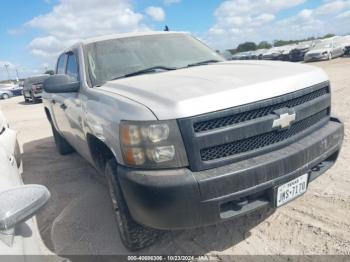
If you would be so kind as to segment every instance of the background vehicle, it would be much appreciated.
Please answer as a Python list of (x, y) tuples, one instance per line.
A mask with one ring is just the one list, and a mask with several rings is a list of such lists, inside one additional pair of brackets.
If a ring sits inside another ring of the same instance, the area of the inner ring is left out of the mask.
[(309, 51), (305, 53), (304, 60), (306, 62), (324, 60), (330, 60), (337, 57), (342, 56), (344, 53), (344, 47), (338, 42), (333, 38), (331, 39), (326, 39), (318, 43)]
[(264, 54), (265, 53), (269, 50), (267, 49), (259, 49), (255, 51), (254, 52), (252, 55), (252, 59), (257, 60), (262, 60), (262, 58)]
[(221, 55), (227, 60), (232, 60), (232, 55), (230, 51), (228, 50), (226, 50), (222, 52)]
[(23, 86), (12, 84), (10, 85), (0, 85), (0, 89), (3, 90), (7, 90), (12, 92), (13, 96), (19, 96), (23, 94), (22, 91), (23, 93)]
[(268, 50), (262, 55), (262, 59), (265, 60), (280, 60), (282, 55), (283, 49), (282, 47), (274, 47)]
[(32, 102), (32, 103), (36, 103), (40, 101), (41, 101), (42, 93), (42, 83), (50, 76), (48, 75), (37, 75), (39, 76), (35, 76), (27, 78), (24, 82), (23, 90), (23, 94), (25, 102), (33, 101)]
[(350, 35), (345, 36), (339, 37), (339, 39), (337, 41), (340, 45), (344, 47), (344, 54), (346, 55), (350, 55)]
[(240, 52), (235, 54), (233, 60), (250, 60), (254, 51), (247, 51), (243, 52)]
[(307, 52), (317, 44), (315, 43), (321, 42), (319, 41), (304, 41), (306, 42), (301, 42), (290, 51), (290, 61), (295, 62), (304, 61), (304, 57)]
[(242, 215), (263, 207), (278, 207), (305, 193), (308, 184), (322, 174), (335, 163), (342, 143), (344, 132), (342, 122), (330, 116), (331, 106), (330, 84), (327, 76), (321, 69), (306, 65), (290, 63), (265, 61), (227, 61), (203, 44), (189, 35), (180, 33), (149, 32), (101, 37), (84, 41), (73, 46), (60, 55), (57, 62), (56, 74), (44, 82), (44, 109), (51, 126), (58, 151), (62, 154), (68, 154), (75, 150), (107, 177), (118, 227), (124, 244), (132, 251), (153, 244), (163, 230), (185, 229), (213, 224)]
[(0, 98), (3, 99), (7, 99), (14, 96), (13, 95), (13, 94), (10, 90), (0, 89)]
[(289, 61), (290, 59), (290, 54), (291, 50), (292, 50), (297, 46), (294, 44), (290, 45), (281, 46), (281, 54), (278, 58), (278, 60), (285, 61)]
[[(21, 157), (15, 131), (11, 130), (8, 125), (0, 110), (0, 255), (47, 255), (52, 254), (44, 245), (41, 239), (39, 231), (35, 220), (33, 216), (48, 200), (50, 196), (49, 192), (45, 187), (38, 185), (22, 185), (22, 180), (20, 176), (19, 166), (21, 165)], [(30, 235), (26, 234), (30, 230)]]

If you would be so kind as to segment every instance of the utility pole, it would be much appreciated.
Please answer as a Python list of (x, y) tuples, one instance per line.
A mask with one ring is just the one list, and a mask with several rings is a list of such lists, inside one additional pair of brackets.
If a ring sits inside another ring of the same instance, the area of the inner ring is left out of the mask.
[(17, 67), (16, 70), (15, 68), (17, 79), (17, 83), (19, 80), (19, 75)]
[(8, 70), (9, 66), (9, 64), (5, 64), (4, 66), (7, 72), (8, 77), (8, 81), (10, 81), (10, 75)]

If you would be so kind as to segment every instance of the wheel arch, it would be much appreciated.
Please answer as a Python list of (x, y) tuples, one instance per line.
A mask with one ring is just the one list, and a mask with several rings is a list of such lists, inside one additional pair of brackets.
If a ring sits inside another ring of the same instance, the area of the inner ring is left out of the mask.
[(115, 159), (117, 163), (118, 161), (112, 149), (103, 141), (101, 139), (90, 133), (87, 133), (86, 136), (89, 149), (91, 157), (94, 162), (95, 166), (100, 172), (104, 172), (105, 167), (108, 161), (112, 159)]
[(51, 114), (48, 108), (46, 107), (44, 107), (44, 110), (47, 118), (50, 123), (52, 124), (52, 119)]

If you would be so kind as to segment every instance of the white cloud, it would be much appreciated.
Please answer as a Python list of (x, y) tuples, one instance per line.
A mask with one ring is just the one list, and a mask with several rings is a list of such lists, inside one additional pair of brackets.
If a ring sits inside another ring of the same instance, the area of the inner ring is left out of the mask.
[(300, 5), (307, 0), (297, 0), (293, 1), (285, 0), (227, 0), (220, 4), (214, 13), (215, 18), (215, 22), (204, 37), (202, 36), (208, 43), (216, 48), (232, 48), (245, 41), (253, 41), (258, 42), (264, 40), (272, 41), (278, 39), (292, 39), (323, 35), (327, 33), (349, 33), (350, 0), (346, 0), (324, 1), (319, 7), (312, 9), (305, 9), (294, 15), (289, 17), (277, 19), (279, 13), (284, 10)]
[(167, 5), (176, 4), (181, 2), (181, 0), (164, 0), (164, 4)]
[(128, 0), (105, 0), (102, 2), (98, 0), (60, 0), (53, 8), (50, 12), (36, 17), (26, 23), (24, 27), (38, 29), (42, 31), (43, 35), (32, 40), (28, 47), (32, 53), (42, 59), (42, 61), (52, 64), (59, 53), (76, 41), (93, 36), (110, 34), (146, 30), (150, 29), (142, 23), (143, 15), (134, 11), (132, 6)]
[(151, 6), (147, 8), (145, 12), (154, 20), (157, 21), (164, 21), (165, 17), (165, 13), (163, 9), (161, 7), (157, 7)]
[(10, 67), (13, 67), (14, 66), (11, 62), (7, 61), (1, 61), (0, 59), (0, 68), (4, 68), (6, 64), (7, 65)]
[(346, 12), (340, 13), (340, 14), (335, 17), (341, 19), (344, 18), (350, 18), (350, 10), (348, 11), (344, 11)]
[[(15, 64), (9, 61), (0, 61), (0, 81), (4, 80), (8, 80), (8, 78), (13, 79), (11, 80), (16, 79), (18, 73), (19, 78), (25, 78), (29, 76), (40, 74), (44, 73), (46, 66), (42, 65), (37, 68), (28, 68), (24, 66), (17, 64)], [(6, 71), (5, 65), (9, 65)]]

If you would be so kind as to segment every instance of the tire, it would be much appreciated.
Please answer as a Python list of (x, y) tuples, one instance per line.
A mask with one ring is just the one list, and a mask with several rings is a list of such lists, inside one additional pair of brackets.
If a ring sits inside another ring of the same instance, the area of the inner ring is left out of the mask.
[(9, 95), (5, 93), (1, 96), (2, 98), (3, 99), (9, 99)]
[(29, 99), (24, 96), (24, 100), (25, 102), (29, 102)]
[(39, 102), (39, 99), (35, 97), (33, 93), (31, 93), (31, 99), (33, 104), (35, 104)]
[(58, 151), (61, 155), (66, 155), (74, 152), (75, 151), (73, 147), (61, 136), (53, 125), (54, 124), (51, 124), (53, 135), (56, 146), (56, 147)]
[(110, 193), (113, 205), (115, 216), (120, 234), (120, 237), (123, 243), (130, 251), (134, 251), (142, 249), (147, 247), (151, 245), (159, 239), (163, 235), (164, 231), (154, 229), (146, 227), (137, 223), (132, 217), (130, 213), (118, 182), (117, 169), (117, 162), (113, 159), (108, 162), (105, 169), (105, 173), (108, 183)]

